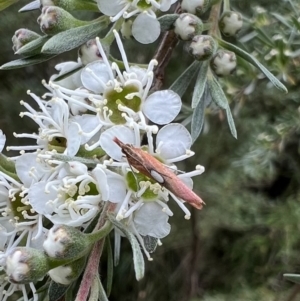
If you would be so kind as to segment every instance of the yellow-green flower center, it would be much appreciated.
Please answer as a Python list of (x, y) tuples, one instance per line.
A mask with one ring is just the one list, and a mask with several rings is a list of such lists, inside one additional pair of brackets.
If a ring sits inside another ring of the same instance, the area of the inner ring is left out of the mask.
[(126, 179), (128, 187), (132, 190), (136, 192), (138, 192), (142, 187), (142, 183), (150, 182), (151, 183), (149, 186), (141, 196), (144, 200), (152, 200), (157, 198), (157, 191), (156, 193), (154, 187), (157, 188), (157, 183), (153, 180), (146, 176), (140, 173), (127, 172)]
[(27, 204), (26, 205), (26, 200), (24, 203), (23, 198), (19, 194), (15, 194), (14, 199), (15, 200), (10, 200), (10, 208), (16, 222), (20, 223), (28, 221), (24, 215), (33, 216), (36, 214), (31, 211), (32, 209), (31, 205)]
[(109, 110), (111, 110), (112, 114), (110, 117), (110, 119), (113, 123), (118, 124), (123, 124), (127, 121), (122, 117), (123, 111), (119, 110), (118, 106), (120, 105), (125, 106), (129, 108), (135, 112), (137, 112), (140, 110), (141, 100), (139, 96), (128, 97), (129, 94), (138, 92), (138, 88), (133, 85), (129, 85), (119, 89), (114, 89), (106, 92), (104, 96), (107, 101), (107, 105), (106, 105)]

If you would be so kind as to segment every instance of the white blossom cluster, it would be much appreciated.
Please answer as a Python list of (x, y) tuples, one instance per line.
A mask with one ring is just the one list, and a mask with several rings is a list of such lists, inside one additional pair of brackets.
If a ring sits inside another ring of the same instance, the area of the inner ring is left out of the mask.
[[(0, 300), (5, 301), (18, 289), (22, 290), (25, 300), (28, 289), (35, 293), (34, 283), (22, 284), (22, 276), (27, 271), (20, 263), (20, 256), (10, 256), (15, 247), (29, 247), (43, 250), (43, 244), (49, 246), (45, 239), (51, 225), (65, 225), (84, 230), (101, 210), (106, 202), (116, 203), (115, 217), (126, 226), (137, 238), (147, 257), (151, 259), (143, 238), (147, 236), (160, 240), (168, 235), (170, 231), (169, 217), (173, 215), (168, 203), (170, 195), (183, 210), (186, 218), (190, 218), (190, 211), (184, 206), (184, 201), (158, 183), (139, 172), (129, 164), (120, 147), (114, 141), (115, 137), (124, 143), (146, 150), (149, 155), (158, 158), (161, 163), (177, 174), (176, 162), (184, 160), (194, 154), (191, 150), (192, 140), (190, 134), (182, 124), (172, 123), (181, 109), (181, 98), (174, 92), (168, 89), (150, 93), (154, 75), (153, 69), (158, 62), (151, 60), (146, 69), (129, 64), (118, 33), (114, 32), (125, 70), (121, 71), (117, 64), (109, 61), (98, 38), (95, 43), (102, 57), (89, 63), (80, 71), (58, 82), (43, 83), (48, 92), (41, 98), (29, 91), (28, 93), (36, 103), (34, 107), (22, 100), (21, 104), (27, 109), (19, 116), (31, 118), (38, 126), (38, 132), (30, 134), (24, 133), (14, 135), (19, 138), (29, 138), (33, 141), (32, 145), (8, 147), (8, 150), (21, 151), (19, 156), (10, 158), (15, 164), (15, 171), (7, 172), (0, 171), (0, 268)], [(193, 185), (192, 176), (201, 174), (205, 169), (198, 165), (194, 171), (187, 173), (178, 173), (178, 177), (191, 189)], [(63, 74), (74, 63), (68, 62), (57, 66)], [(0, 140), (1, 152), (5, 144), (5, 135), (1, 132)], [(120, 232), (115, 230), (117, 249), (120, 243)], [(141, 142), (144, 136), (145, 143)]]
[(136, 16), (133, 21), (129, 20), (129, 22), (124, 22), (123, 25), (122, 31), (125, 37), (128, 31), (132, 34), (135, 39), (141, 43), (146, 44), (154, 42), (160, 34), (160, 24), (157, 19), (156, 14), (156, 10), (163, 12), (168, 11), (173, 3), (174, 4), (178, 0), (147, 0), (143, 1), (137, 0), (117, 0), (113, 1), (101, 0), (96, 0), (100, 11), (106, 15), (111, 16), (111, 21), (114, 22), (122, 17), (126, 20), (134, 16)]

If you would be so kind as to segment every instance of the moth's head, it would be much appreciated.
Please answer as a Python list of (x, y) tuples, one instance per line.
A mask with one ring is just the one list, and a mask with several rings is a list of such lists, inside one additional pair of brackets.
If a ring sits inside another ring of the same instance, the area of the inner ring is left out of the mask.
[(125, 144), (116, 137), (114, 137), (113, 140), (121, 149), (124, 154), (126, 154), (125, 148), (126, 150), (127, 146), (126, 144)]

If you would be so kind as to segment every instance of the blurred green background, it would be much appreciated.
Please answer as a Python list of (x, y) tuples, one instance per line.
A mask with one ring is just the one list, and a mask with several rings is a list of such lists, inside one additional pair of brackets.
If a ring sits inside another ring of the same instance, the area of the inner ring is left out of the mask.
[[(300, 56), (297, 52), (300, 44), (299, 21), (300, 1), (232, 1), (232, 7), (245, 16), (245, 27), (239, 35), (241, 43), (232, 38), (231, 42), (237, 43), (253, 54), (288, 86), (289, 93), (285, 95), (268, 83), (255, 68), (240, 59), (236, 74), (220, 80), (228, 96), (234, 116), (238, 133), (237, 141), (231, 136), (224, 114), (213, 108), (208, 109), (204, 131), (192, 148), (197, 153), (183, 166), (178, 167), (183, 170), (192, 170), (198, 164), (205, 166), (206, 172), (195, 180), (195, 190), (207, 203), (201, 212), (192, 209), (192, 220), (186, 221), (174, 202), (169, 203), (175, 214), (170, 220), (172, 231), (153, 255), (154, 262), (147, 262), (145, 278), (139, 282), (135, 281), (130, 246), (124, 239), (119, 266), (115, 268), (113, 288), (110, 300), (185, 301), (225, 301), (230, 300), (253, 301), (300, 301), (300, 286), (284, 281), (282, 273), (300, 273), (299, 251), (300, 247), (299, 223), (300, 213), (299, 201), (300, 163), (299, 150)], [(77, 52), (74, 50), (42, 64), (9, 71), (0, 71), (0, 127), (8, 137), (7, 145), (26, 144), (26, 141), (18, 141), (13, 137), (12, 132), (32, 132), (38, 130), (30, 119), (17, 117), (23, 109), (18, 102), (22, 99), (32, 103), (26, 92), (28, 88), (39, 96), (46, 92), (41, 84), (42, 79), (48, 79), (55, 72), (54, 67), (57, 63), (69, 60), (77, 61)], [(17, 58), (12, 51), (11, 37), (18, 28), (24, 27), (40, 32), (36, 21), (39, 11), (21, 14), (17, 12), (27, 1), (21, 1), (0, 14), (0, 38), (2, 45), (0, 53), (0, 65)], [(193, 60), (183, 51), (183, 43), (179, 43), (167, 69), (164, 88), (168, 87)], [(133, 41), (125, 41), (130, 61), (148, 62), (152, 57), (157, 45), (141, 46)], [(189, 88), (183, 99), (186, 105), (190, 104), (193, 88)], [(105, 259), (104, 255), (100, 273), (105, 282)], [(187, 110), (180, 116), (183, 121), (191, 111)], [(249, 94), (250, 84), (254, 87)]]

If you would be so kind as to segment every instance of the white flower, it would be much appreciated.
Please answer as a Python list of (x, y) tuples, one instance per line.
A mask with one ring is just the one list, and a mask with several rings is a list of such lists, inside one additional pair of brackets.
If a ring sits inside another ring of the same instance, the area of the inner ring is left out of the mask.
[(155, 10), (167, 11), (173, 3), (177, 2), (177, 0), (163, 0), (159, 1), (153, 0), (144, 1), (134, 0), (117, 0), (113, 1), (101, 0), (97, 0), (98, 6), (101, 12), (111, 17), (111, 21), (114, 22), (121, 17), (127, 19), (133, 16), (138, 14), (138, 15), (133, 22), (132, 27), (132, 34), (136, 40), (144, 44), (152, 43), (157, 39), (160, 33), (160, 25), (156, 18)]
[(161, 206), (154, 202), (147, 202), (142, 205), (139, 209), (135, 211), (133, 218), (133, 222), (137, 231), (138, 231), (140, 235), (145, 236), (151, 236), (160, 239), (166, 237), (170, 233), (171, 227), (168, 221), (169, 216), (166, 212), (162, 210)]
[[(45, 216), (55, 224), (61, 224), (78, 227), (89, 221), (99, 212), (101, 201), (107, 201), (109, 197), (109, 187), (107, 183), (107, 176), (99, 165), (92, 173), (88, 172), (86, 166), (81, 163), (76, 162), (77, 167), (75, 169), (71, 166), (75, 163), (61, 163), (61, 167), (60, 172), (56, 179), (45, 182), (39, 182), (33, 185), (29, 192), (29, 201), (35, 211)], [(51, 163), (59, 163), (52, 159)], [(82, 173), (78, 174), (79, 169)], [(81, 164), (82, 168), (79, 167)]]
[[(126, 159), (124, 163), (124, 155), (121, 149), (114, 141), (115, 137), (126, 144), (131, 144), (137, 147), (141, 147), (140, 135), (138, 130), (134, 126), (132, 131), (128, 127), (122, 126), (114, 126), (103, 132), (100, 138), (100, 145), (111, 158), (120, 162), (104, 161), (107, 166), (117, 167), (121, 168), (120, 172), (127, 182), (128, 192), (123, 194), (124, 200), (118, 210), (117, 218), (121, 220), (128, 217), (144, 203), (149, 201), (153, 201), (160, 205), (165, 212), (172, 214), (164, 202), (168, 201), (168, 196), (170, 193), (172, 197), (185, 212), (187, 220), (190, 216), (190, 212), (184, 205), (181, 199), (160, 185), (159, 174), (152, 177), (157, 177), (157, 183), (150, 182), (147, 177), (140, 174), (134, 175), (132, 170)], [(157, 131), (155, 128), (149, 128), (147, 134), (148, 141), (147, 150), (151, 156), (157, 157), (172, 170), (176, 171), (177, 167), (172, 163), (186, 159), (194, 154), (190, 149), (192, 142), (191, 136), (184, 126), (180, 124), (168, 124), (161, 129), (157, 134), (156, 141), (156, 150), (154, 150), (152, 133)], [(192, 181), (189, 176), (200, 175), (204, 170), (203, 168), (198, 168), (193, 172), (177, 176), (189, 187), (192, 188)]]

